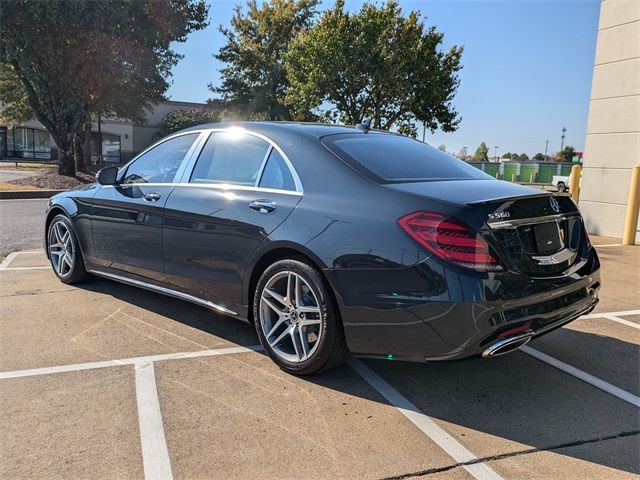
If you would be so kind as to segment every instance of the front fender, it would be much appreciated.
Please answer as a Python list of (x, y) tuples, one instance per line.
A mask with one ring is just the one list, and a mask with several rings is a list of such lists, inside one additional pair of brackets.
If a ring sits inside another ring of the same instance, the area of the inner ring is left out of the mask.
[(50, 198), (47, 210), (45, 215), (44, 242), (45, 250), (48, 257), (47, 240), (47, 235), (49, 224), (54, 217), (59, 214), (64, 214), (70, 219), (74, 227), (79, 243), (81, 251), (86, 263), (95, 263), (95, 258), (91, 225), (91, 218), (93, 206), (93, 198), (100, 187), (95, 184), (91, 184), (81, 188), (58, 194)]

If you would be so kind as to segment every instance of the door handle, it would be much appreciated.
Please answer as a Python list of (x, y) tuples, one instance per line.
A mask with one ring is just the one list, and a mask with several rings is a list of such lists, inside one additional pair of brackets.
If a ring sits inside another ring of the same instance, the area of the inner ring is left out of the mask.
[(161, 197), (161, 194), (158, 192), (148, 192), (143, 195), (143, 198), (145, 201), (152, 202), (158, 201)]
[(249, 205), (250, 208), (260, 212), (261, 213), (270, 213), (275, 210), (277, 206), (275, 202), (268, 200), (254, 200)]

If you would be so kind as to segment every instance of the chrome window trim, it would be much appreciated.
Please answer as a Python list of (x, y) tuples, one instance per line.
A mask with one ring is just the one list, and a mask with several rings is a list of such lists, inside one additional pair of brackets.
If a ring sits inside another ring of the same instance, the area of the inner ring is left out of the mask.
[[(195, 167), (196, 162), (203, 149), (206, 142), (213, 133), (225, 133), (231, 131), (236, 131), (259, 138), (267, 142), (270, 146), (264, 159), (260, 174), (258, 178), (258, 185), (270, 154), (273, 149), (277, 150), (284, 160), (294, 180), (295, 187), (295, 191), (290, 190), (270, 189), (258, 187), (257, 184), (253, 187), (237, 185), (246, 189), (255, 188), (261, 191), (276, 191), (280, 193), (304, 194), (303, 186), (299, 176), (293, 165), (286, 154), (275, 142), (265, 135), (249, 130), (243, 127), (233, 126), (225, 128), (219, 128), (203, 129), (206, 138), (185, 164), (181, 178), (175, 183), (182, 184), (197, 185), (193, 183), (188, 182)], [(223, 184), (231, 186), (235, 184)], [(205, 185), (213, 185), (211, 184), (202, 184)]]
[(128, 284), (164, 294), (170, 296), (188, 301), (193, 303), (207, 307), (228, 315), (237, 316), (237, 313), (213, 302), (188, 294), (164, 287), (159, 286), (138, 280), (123, 276), (95, 269), (87, 269), (87, 272), (120, 282)]
[(510, 220), (497, 222), (487, 223), (490, 229), (494, 229), (515, 228), (522, 225), (527, 225), (545, 223), (579, 216), (578, 212), (570, 212), (572, 213), (548, 215), (537, 217)]
[(281, 194), (297, 196), (302, 196), (303, 192), (288, 190), (276, 189), (243, 185), (220, 183), (198, 183), (182, 182), (172, 183), (136, 183), (116, 185), (106, 185), (101, 188), (121, 188), (130, 186), (145, 187), (179, 187), (202, 188), (210, 188), (227, 191), (239, 190)]
[(190, 131), (176, 133), (161, 139), (151, 145), (137, 155), (128, 162), (119, 168), (118, 175), (119, 182), (122, 179), (122, 175), (125, 175), (128, 167), (144, 155), (156, 147), (168, 141), (183, 135), (196, 134), (197, 132), (198, 135), (182, 160), (174, 178), (174, 182), (184, 169), (184, 165), (188, 162), (195, 151), (203, 136), (203, 133), (207, 130), (194, 130)]

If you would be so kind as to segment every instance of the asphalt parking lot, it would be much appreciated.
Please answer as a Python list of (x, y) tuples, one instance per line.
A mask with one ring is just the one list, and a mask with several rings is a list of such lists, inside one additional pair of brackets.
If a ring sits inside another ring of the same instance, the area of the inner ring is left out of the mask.
[(349, 364), (321, 376), (301, 378), (286, 375), (257, 349), (258, 340), (251, 326), (187, 303), (100, 279), (72, 287), (58, 282), (40, 251), (9, 254), (0, 269), (0, 478), (113, 478), (130, 479), (269, 478), (592, 479), (638, 478), (640, 463), (640, 247), (621, 247), (611, 239), (595, 239), (604, 269), (601, 302), (594, 313), (529, 344), (524, 351), (489, 360), (420, 364), (352, 359)]

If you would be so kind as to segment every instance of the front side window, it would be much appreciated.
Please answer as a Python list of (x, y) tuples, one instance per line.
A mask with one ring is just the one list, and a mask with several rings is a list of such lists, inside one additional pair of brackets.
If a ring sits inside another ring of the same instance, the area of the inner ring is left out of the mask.
[(242, 132), (230, 131), (226, 132), (215, 132), (211, 134), (200, 154), (194, 168), (190, 181), (194, 183), (224, 183), (249, 186), (255, 186), (257, 182), (265, 157), (270, 147), (269, 143), (262, 139)]
[(258, 187), (284, 190), (296, 191), (296, 187), (295, 182), (290, 170), (281, 154), (274, 148), (270, 154), (264, 169), (259, 185)]
[(199, 133), (194, 133), (177, 136), (162, 143), (153, 148), (136, 159), (133, 163), (129, 165), (122, 183), (172, 183), (179, 167), (187, 153), (199, 135)]

